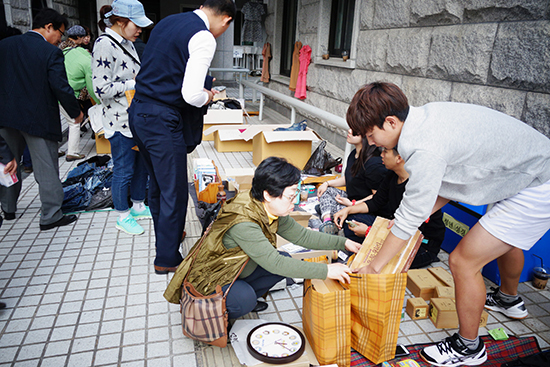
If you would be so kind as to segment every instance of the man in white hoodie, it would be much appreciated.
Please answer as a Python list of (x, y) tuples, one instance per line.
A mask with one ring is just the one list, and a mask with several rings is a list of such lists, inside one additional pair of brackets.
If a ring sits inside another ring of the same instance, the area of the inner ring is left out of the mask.
[[(410, 176), (402, 201), (396, 212), (394, 225), (380, 252), (370, 265), (359, 271), (365, 273), (377, 273), (406, 242), (424, 220), (451, 200), (477, 205), (496, 203), (464, 237), (450, 256), (449, 263), (455, 282), (456, 303), (459, 321), (459, 332), (422, 351), (421, 355), (427, 362), (440, 366), (479, 365), (486, 361), (487, 353), (478, 336), (479, 321), (484, 307), (502, 313), (511, 318), (524, 318), (528, 315), (523, 300), (516, 293), (523, 265), (523, 250), (529, 250), (550, 228), (550, 140), (521, 121), (500, 112), (477, 105), (447, 102), (430, 103), (420, 107), (411, 107), (402, 91), (395, 84), (378, 82), (364, 86), (355, 94), (347, 113), (347, 121), (352, 129), (366, 136), (371, 144), (390, 149), (397, 147), (405, 162), (405, 168)], [(498, 258), (502, 286), (495, 292), (487, 294), (481, 271), (484, 265)]]

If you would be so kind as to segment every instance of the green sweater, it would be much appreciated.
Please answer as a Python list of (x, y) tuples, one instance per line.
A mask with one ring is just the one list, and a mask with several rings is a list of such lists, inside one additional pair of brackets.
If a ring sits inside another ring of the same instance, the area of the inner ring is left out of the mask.
[[(248, 276), (259, 266), (272, 273), (287, 277), (313, 279), (326, 279), (328, 270), (326, 264), (306, 262), (281, 255), (263, 234), (259, 225), (253, 222), (243, 222), (235, 225), (225, 233), (222, 241), (225, 247), (229, 249), (239, 246), (248, 255), (250, 259), (240, 276), (241, 279)], [(322, 233), (306, 229), (297, 223), (290, 216), (278, 217), (279, 226), (276, 234), (297, 245), (314, 250), (344, 250), (346, 238)]]
[(90, 53), (82, 47), (69, 47), (62, 50), (66, 60), (64, 62), (69, 84), (73, 89), (76, 97), (78, 98), (81, 90), (85, 87), (87, 88), (89, 94), (96, 104), (100, 103), (99, 99), (94, 95), (92, 80), (91, 57)]

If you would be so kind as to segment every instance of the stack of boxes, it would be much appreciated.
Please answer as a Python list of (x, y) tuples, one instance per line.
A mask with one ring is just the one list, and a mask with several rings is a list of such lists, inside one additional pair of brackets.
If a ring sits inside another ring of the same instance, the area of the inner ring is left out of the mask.
[[(454, 282), (451, 274), (442, 267), (432, 267), (434, 268), (409, 270), (408, 274), (407, 287), (414, 297), (407, 300), (406, 309), (407, 314), (414, 320), (424, 319), (429, 317), (436, 328), (458, 328), (458, 318), (456, 309), (455, 298)], [(483, 311), (480, 322), (480, 327), (486, 326), (488, 317), (488, 313)]]

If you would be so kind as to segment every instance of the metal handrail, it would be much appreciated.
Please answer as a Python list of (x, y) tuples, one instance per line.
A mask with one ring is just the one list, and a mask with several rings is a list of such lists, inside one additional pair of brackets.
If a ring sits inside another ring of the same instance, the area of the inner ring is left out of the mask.
[[(260, 92), (259, 120), (262, 121), (263, 117), (264, 94), (268, 96), (290, 105), (291, 109), (291, 123), (295, 124), (296, 116), (296, 109), (300, 110), (317, 117), (335, 126), (343, 129), (347, 131), (349, 127), (345, 119), (316, 107), (303, 102), (294, 98), (281, 93), (259, 85), (246, 80), (241, 80), (240, 82), (243, 86), (251, 88)], [(346, 143), (343, 162), (343, 173), (347, 162), (347, 158), (351, 152), (352, 144)]]

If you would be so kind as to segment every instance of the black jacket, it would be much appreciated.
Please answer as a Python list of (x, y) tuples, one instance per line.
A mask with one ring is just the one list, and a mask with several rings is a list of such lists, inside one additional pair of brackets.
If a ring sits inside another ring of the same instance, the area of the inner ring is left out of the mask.
[(49, 43), (38, 33), (30, 31), (22, 35), (10, 37), (0, 41), (0, 126), (13, 128), (32, 135), (55, 141), (62, 141), (62, 136), (58, 100), (72, 118), (78, 117), (80, 113), (80, 107), (74, 95), (73, 89), (68, 84), (62, 51), (55, 46)]

